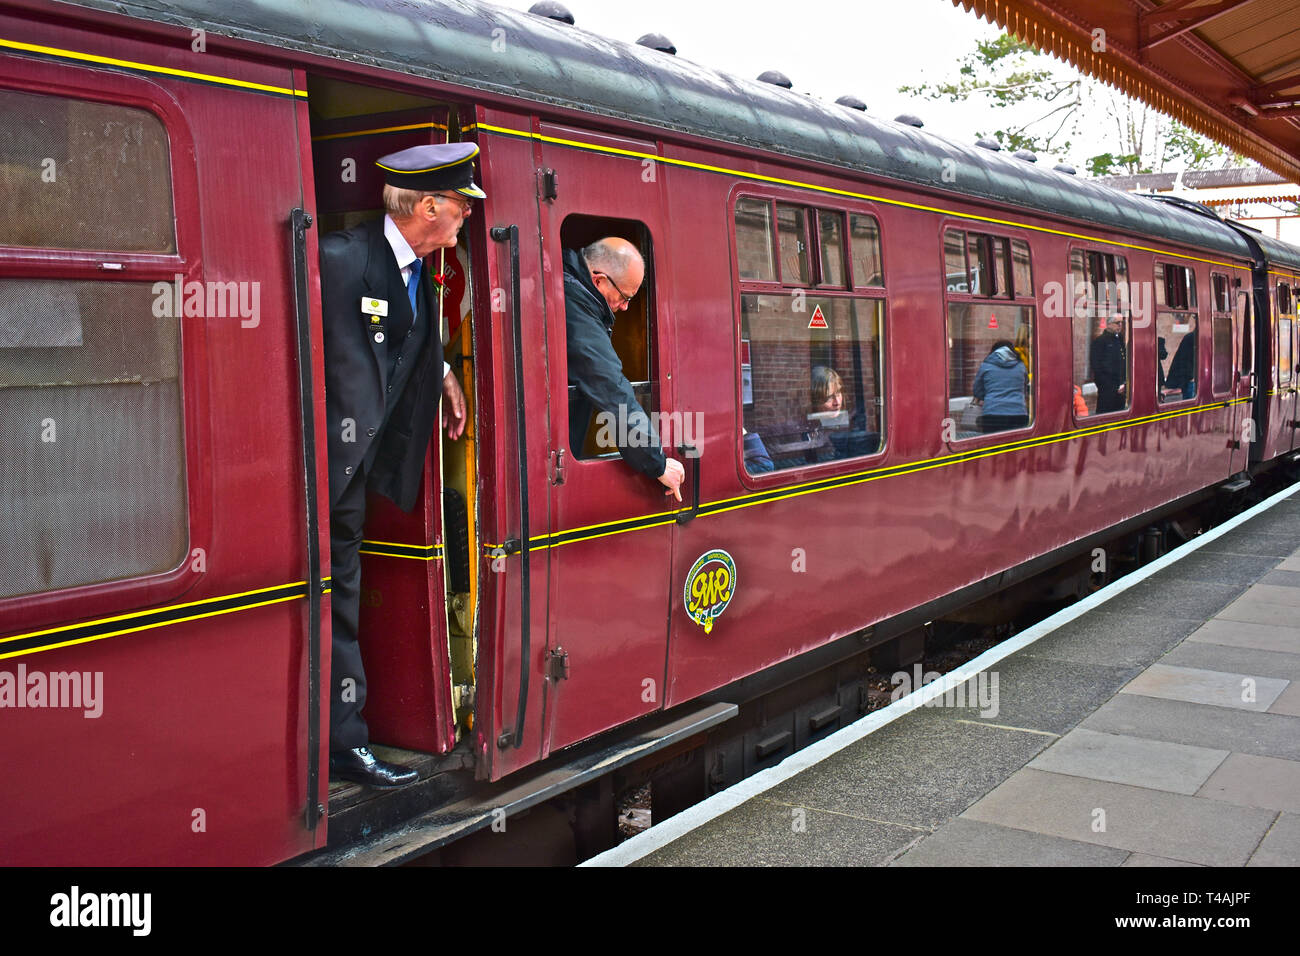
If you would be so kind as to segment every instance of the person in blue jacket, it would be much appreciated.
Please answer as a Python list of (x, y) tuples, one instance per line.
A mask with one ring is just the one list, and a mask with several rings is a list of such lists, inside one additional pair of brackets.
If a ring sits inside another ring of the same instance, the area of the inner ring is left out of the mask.
[(978, 369), (973, 388), (973, 398), (983, 404), (983, 413), (978, 420), (981, 432), (990, 433), (1024, 427), (1029, 424), (1027, 399), (1028, 389), (1028, 372), (1009, 339), (1001, 339), (996, 342)]

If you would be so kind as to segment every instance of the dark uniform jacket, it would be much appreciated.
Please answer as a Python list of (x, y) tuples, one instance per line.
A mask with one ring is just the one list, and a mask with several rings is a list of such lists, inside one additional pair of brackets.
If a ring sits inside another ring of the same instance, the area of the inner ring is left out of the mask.
[(1124, 409), (1126, 400), (1118, 394), (1120, 387), (1126, 384), (1127, 367), (1124, 342), (1121, 336), (1107, 329), (1097, 336), (1090, 345), (1090, 357), (1093, 377), (1098, 391), (1097, 413)]
[[(442, 380), (442, 348), (431, 285), (424, 269), (419, 290), (420, 321), (406, 340), (394, 335), (412, 327), (409, 295), (383, 229), (383, 218), (324, 236), (320, 243), (330, 503), (333, 508), (359, 466), (366, 465), (368, 486), (409, 511), (415, 506), (427, 447), (436, 427)], [(377, 323), (362, 308), (362, 298), (386, 300), (389, 314)], [(344, 420), (353, 419), (354, 427), (346, 430)]]
[[(563, 253), (567, 337), (568, 383), (577, 387), (578, 397), (570, 406), (570, 449), (575, 456), (579, 456), (594, 412), (606, 412), (614, 416), (609, 430), (615, 435), (622, 458), (636, 470), (656, 479), (664, 473), (666, 462), (659, 440), (622, 369), (622, 363), (612, 345), (611, 339), (615, 317), (604, 298), (592, 282), (590, 273), (577, 251), (566, 249)], [(627, 421), (626, 435), (617, 433), (620, 417)], [(618, 413), (621, 405), (626, 409), (622, 416)]]

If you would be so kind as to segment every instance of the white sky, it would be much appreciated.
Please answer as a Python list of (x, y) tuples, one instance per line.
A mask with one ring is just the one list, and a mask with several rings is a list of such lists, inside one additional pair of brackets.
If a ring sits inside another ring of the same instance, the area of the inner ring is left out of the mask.
[[(898, 94), (898, 86), (957, 79), (958, 60), (973, 51), (977, 40), (995, 38), (1000, 30), (947, 0), (783, 0), (726, 0), (655, 0), (641, 4), (630, 0), (563, 0), (581, 29), (631, 43), (647, 32), (663, 33), (672, 40), (681, 56), (725, 73), (751, 78), (772, 68), (790, 76), (795, 89), (831, 102), (847, 92), (863, 100), (871, 114), (891, 119), (904, 111), (920, 116), (927, 129), (968, 143), (1008, 123), (989, 111), (985, 102), (953, 103)], [(1070, 155), (1039, 156), (1040, 163), (1070, 162), (1084, 174), (1086, 157), (1106, 151), (1120, 152), (1113, 138), (1114, 120), (1097, 108), (1085, 120)], [(491, 0), (501, 5), (526, 11), (535, 0)], [(1064, 76), (1077, 76), (1072, 66), (1047, 58)]]

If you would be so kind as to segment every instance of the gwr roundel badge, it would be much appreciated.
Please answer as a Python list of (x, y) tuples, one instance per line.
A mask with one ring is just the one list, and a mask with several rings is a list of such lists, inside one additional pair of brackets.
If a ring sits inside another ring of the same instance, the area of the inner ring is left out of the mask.
[(711, 633), (715, 621), (726, 609), (734, 595), (737, 579), (735, 561), (726, 550), (714, 549), (700, 556), (687, 574), (683, 597), (685, 607), (691, 619), (704, 628), (706, 634)]

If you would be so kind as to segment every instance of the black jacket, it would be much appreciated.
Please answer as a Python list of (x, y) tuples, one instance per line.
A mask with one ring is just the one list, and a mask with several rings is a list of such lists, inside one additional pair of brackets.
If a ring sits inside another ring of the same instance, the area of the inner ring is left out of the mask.
[[(415, 507), (427, 447), (436, 427), (442, 380), (442, 344), (427, 267), (419, 291), (421, 320), (427, 333), (414, 361), (414, 366), (394, 408), (388, 409), (389, 348), (393, 326), (409, 327), (411, 313), (408, 294), (380, 218), (321, 238), (320, 255), (330, 499), (332, 508), (364, 459), (371, 462), (367, 485), (408, 511)], [(380, 321), (385, 333), (383, 342), (375, 342), (376, 326), (362, 309), (363, 297), (387, 301), (389, 315)], [(354, 428), (345, 429), (344, 419), (353, 419)], [(372, 450), (371, 444), (377, 437), (381, 444)]]
[[(576, 250), (564, 250), (563, 255), (567, 339), (568, 383), (577, 387), (578, 396), (570, 408), (570, 448), (575, 457), (580, 454), (594, 412), (607, 412), (613, 416), (613, 429), (622, 458), (636, 470), (656, 479), (664, 473), (666, 462), (659, 440), (622, 369), (622, 363), (612, 345), (611, 338), (615, 316), (593, 283), (589, 271)], [(627, 410), (622, 414), (627, 423), (627, 435), (617, 435), (620, 405)]]
[(1126, 384), (1127, 367), (1124, 342), (1121, 336), (1107, 329), (1097, 336), (1091, 343), (1090, 354), (1092, 373), (1098, 392), (1097, 413), (1123, 409), (1126, 400), (1119, 396), (1119, 388)]

